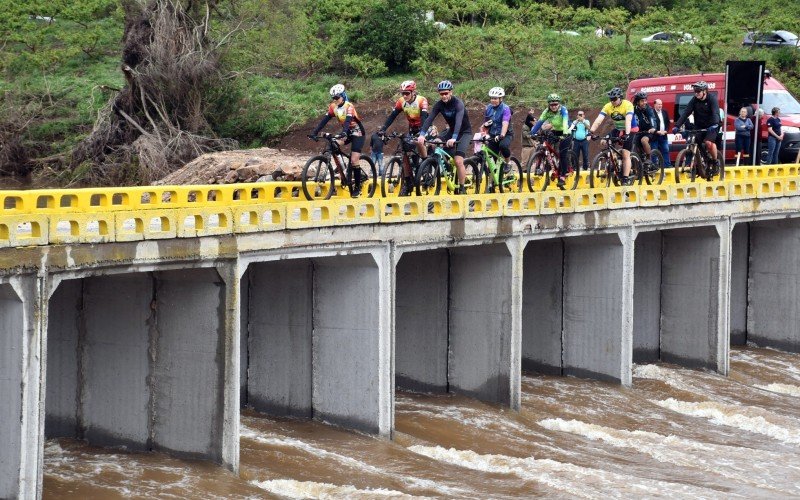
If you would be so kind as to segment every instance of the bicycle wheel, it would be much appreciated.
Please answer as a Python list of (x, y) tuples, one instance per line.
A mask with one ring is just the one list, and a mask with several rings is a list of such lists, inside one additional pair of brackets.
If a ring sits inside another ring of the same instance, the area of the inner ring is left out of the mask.
[(545, 168), (547, 162), (543, 151), (539, 151), (534, 153), (529, 160), (527, 170), (527, 182), (529, 191), (534, 192), (537, 184), (544, 183), (545, 181)]
[(440, 178), (438, 159), (435, 157), (429, 157), (420, 164), (417, 170), (415, 181), (416, 187), (416, 192), (418, 196), (438, 195), (441, 189), (441, 176)]
[(378, 185), (378, 179), (376, 167), (370, 156), (362, 154), (357, 168), (359, 168), (361, 172), (360, 177), (361, 180), (360, 191), (366, 190), (366, 197), (372, 198), (374, 195)]
[(635, 153), (631, 153), (630, 157), (631, 161), (631, 169), (629, 173), (629, 178), (632, 178), (634, 182), (638, 182), (640, 186), (643, 181), (644, 174), (643, 169), (643, 163), (639, 155)]
[(725, 176), (725, 162), (721, 151), (718, 150), (717, 157), (719, 173), (718, 174), (718, 180), (720, 181), (724, 180)]
[(567, 159), (569, 167), (571, 173), (569, 174), (572, 178), (571, 182), (570, 189), (573, 190), (577, 189), (580, 179), (580, 169), (578, 163), (578, 158), (572, 149), (567, 152)]
[(589, 184), (590, 188), (608, 187), (610, 184), (610, 178), (608, 174), (609, 168), (609, 158), (607, 152), (599, 152), (593, 159), (590, 165), (589, 178)]
[[(498, 187), (495, 183), (493, 176), (488, 164), (482, 162), (478, 163), (476, 161), (476, 168), (481, 172), (481, 176), (483, 187), (483, 192), (487, 194), (491, 193), (495, 193), (498, 189)], [(467, 164), (470, 160), (465, 160), (465, 168)]]
[(664, 181), (664, 155), (658, 149), (653, 149), (650, 153), (650, 167), (645, 169), (643, 173), (645, 182), (651, 186), (663, 183)]
[(465, 177), (465, 181), (464, 186), (467, 194), (480, 194), (481, 190), (482, 178), (481, 167), (482, 161), (480, 164), (473, 158), (464, 159)]
[(318, 155), (313, 157), (307, 161), (303, 168), (301, 176), (301, 181), (303, 192), (307, 200), (311, 200), (330, 199), (334, 192), (335, 186), (335, 177), (333, 169), (328, 158), (322, 155)]
[(512, 156), (509, 160), (508, 164), (503, 166), (500, 170), (499, 176), (500, 180), (499, 182), (500, 192), (522, 192), (522, 171), (520, 163), (518, 159)]
[(694, 162), (696, 161), (695, 155), (691, 154), (687, 148), (678, 153), (675, 162), (675, 183), (677, 184), (683, 182), (690, 182), (694, 180), (695, 170)]
[(385, 166), (383, 174), (381, 176), (381, 194), (383, 197), (396, 196), (400, 193), (402, 187), (403, 177), (403, 163), (402, 158), (398, 156), (393, 156)]

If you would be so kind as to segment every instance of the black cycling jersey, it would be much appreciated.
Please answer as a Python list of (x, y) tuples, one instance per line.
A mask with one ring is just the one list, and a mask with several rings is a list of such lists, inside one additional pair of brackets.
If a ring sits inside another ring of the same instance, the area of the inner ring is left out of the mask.
[(423, 134), (432, 124), (438, 114), (442, 115), (453, 133), (452, 138), (457, 140), (462, 135), (466, 133), (471, 133), (471, 127), (468, 115), (462, 101), (458, 98), (454, 96), (445, 104), (442, 100), (436, 102), (421, 129)]
[(687, 120), (690, 114), (694, 113), (694, 124), (695, 128), (705, 129), (714, 126), (718, 126), (720, 122), (719, 111), (719, 105), (716, 97), (708, 92), (705, 100), (700, 100), (694, 97), (690, 100), (682, 114), (675, 124), (675, 128), (680, 128), (683, 123)]

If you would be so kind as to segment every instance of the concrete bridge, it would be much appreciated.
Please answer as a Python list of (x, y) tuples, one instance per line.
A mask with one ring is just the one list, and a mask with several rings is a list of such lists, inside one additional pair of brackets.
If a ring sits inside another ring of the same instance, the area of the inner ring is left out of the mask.
[(245, 404), (270, 414), (308, 417), (391, 438), (393, 429), (395, 388), (460, 393), (519, 409), (521, 368), (632, 384), (632, 363), (662, 360), (728, 374), (729, 345), (746, 341), (796, 351), (800, 349), (800, 314), (798, 310), (800, 177), (796, 166), (730, 169), (724, 182), (453, 197), (299, 201), (297, 185), (277, 184), (0, 192), (0, 399), (0, 497), (41, 497), (43, 445), (45, 437), (76, 437), (100, 445), (118, 445), (208, 459), (236, 472), (239, 458), (239, 409)]

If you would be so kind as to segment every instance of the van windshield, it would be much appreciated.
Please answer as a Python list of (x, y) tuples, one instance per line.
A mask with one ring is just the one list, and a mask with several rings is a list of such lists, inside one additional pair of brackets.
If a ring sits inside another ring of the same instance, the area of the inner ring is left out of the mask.
[(780, 108), (782, 115), (795, 114), (800, 114), (800, 104), (789, 92), (782, 90), (776, 90), (774, 91), (765, 91), (763, 98), (763, 109), (768, 113), (775, 107)]

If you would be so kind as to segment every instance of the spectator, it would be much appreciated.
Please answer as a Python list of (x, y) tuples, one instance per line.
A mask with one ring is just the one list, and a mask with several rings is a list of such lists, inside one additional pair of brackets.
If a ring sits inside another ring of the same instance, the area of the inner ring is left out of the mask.
[(779, 160), (779, 152), (784, 135), (781, 130), (780, 109), (777, 107), (772, 107), (772, 116), (767, 120), (766, 124), (768, 128), (768, 155), (766, 164), (778, 164)]
[(669, 155), (669, 143), (668, 132), (670, 123), (670, 119), (667, 111), (663, 109), (663, 103), (661, 99), (655, 99), (654, 104), (655, 123), (654, 124), (655, 131), (653, 141), (653, 146), (662, 153), (664, 160), (664, 166), (667, 167), (671, 166), (671, 163)]
[(521, 161), (522, 166), (525, 167), (529, 160), (535, 149), (535, 142), (531, 136), (531, 129), (536, 121), (535, 111), (534, 109), (530, 109), (524, 121), (523, 127), (522, 138)]
[(572, 123), (567, 132), (573, 136), (573, 150), (576, 157), (576, 161), (582, 157), (583, 170), (588, 171), (589, 169), (589, 152), (588, 131), (590, 127), (590, 123), (588, 119), (585, 118), (583, 111), (578, 111), (576, 118)]
[(739, 115), (735, 120), (734, 124), (735, 130), (735, 148), (737, 159), (737, 166), (741, 158), (749, 156), (751, 137), (751, 131), (754, 127), (752, 122), (748, 116), (748, 110), (745, 106), (740, 109)]
[(383, 151), (384, 143), (382, 139), (380, 134), (376, 132), (372, 134), (371, 139), (371, 158), (375, 166), (378, 171), (379, 175), (382, 175), (384, 170), (383, 163), (384, 156)]
[(604, 35), (604, 31), (602, 27), (600, 26), (598, 26), (595, 31), (595, 36), (598, 38), (602, 38)]

